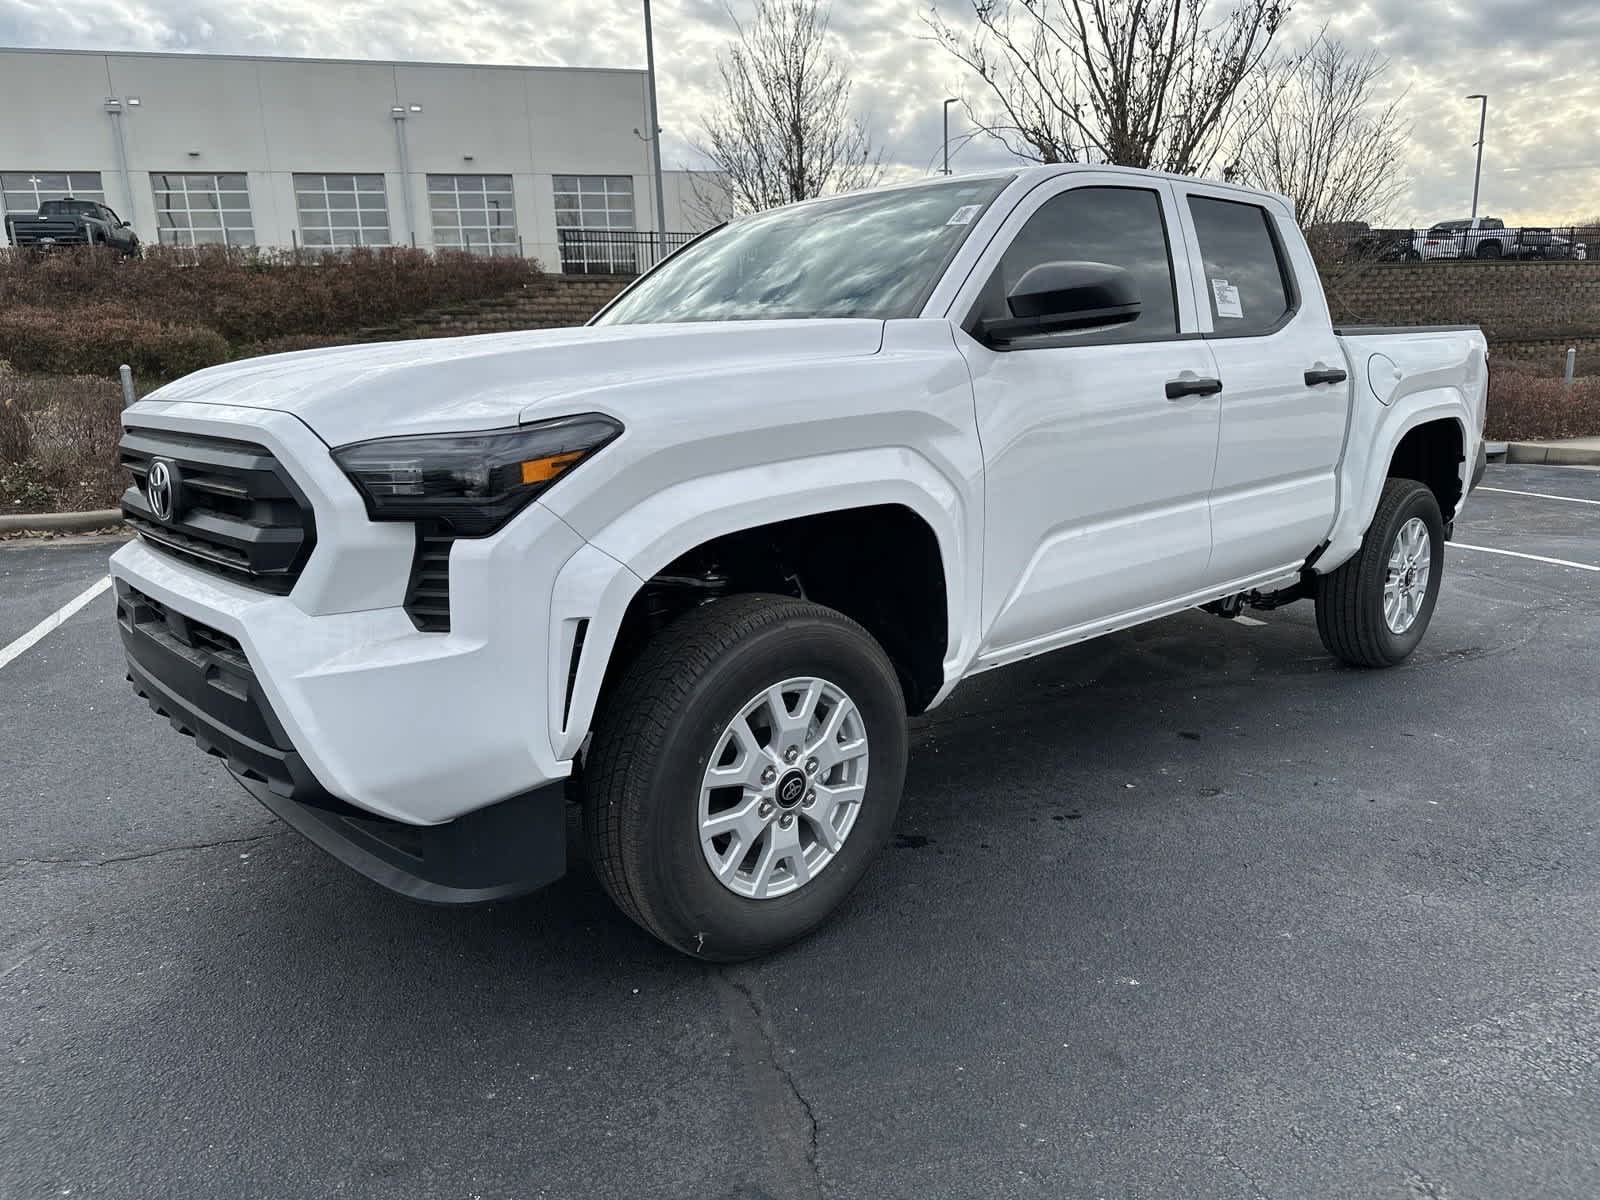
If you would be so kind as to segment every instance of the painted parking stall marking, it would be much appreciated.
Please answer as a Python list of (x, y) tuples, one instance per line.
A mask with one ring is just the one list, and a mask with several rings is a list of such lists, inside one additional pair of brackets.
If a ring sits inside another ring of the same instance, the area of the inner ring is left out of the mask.
[(106, 575), (9, 644), (0, 650), (0, 670), (12, 662), (96, 598), (111, 586), (111, 577)]
[(1474, 490), (1486, 492), (1543, 499), (1561, 502), (1581, 504), (1600, 507), (1600, 500), (1563, 496), (1512, 489), (1483, 486)]
[(1593, 572), (1600, 572), (1600, 566), (1557, 558), (1496, 548), (1480, 546), (1452, 541), (1446, 544), (1453, 548), (1511, 557)]

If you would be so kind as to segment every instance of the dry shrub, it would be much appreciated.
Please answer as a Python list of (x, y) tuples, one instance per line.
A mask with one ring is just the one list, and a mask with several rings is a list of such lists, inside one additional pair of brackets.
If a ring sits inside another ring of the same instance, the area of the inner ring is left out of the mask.
[(120, 307), (102, 303), (71, 308), (18, 307), (0, 310), (0, 350), (17, 370), (67, 375), (115, 375), (120, 364), (129, 364), (138, 374), (168, 380), (226, 360), (232, 355), (222, 335), (202, 326), (165, 323), (126, 314)]
[(1492, 373), (1485, 432), (1487, 439), (1498, 441), (1541, 440), (1600, 435), (1600, 377), (1584, 377), (1567, 386), (1561, 379), (1522, 370), (1497, 367)]
[[(403, 248), (363, 249), (327, 256), (206, 247), (195, 249), (150, 247), (141, 258), (125, 260), (103, 252), (36, 254), (0, 251), (0, 313), (31, 309), (58, 315), (63, 333), (86, 337), (89, 325), (117, 317), (185, 329), (202, 328), (220, 336), (233, 356), (246, 347), (299, 336), (334, 338), (448, 305), (511, 294), (542, 277), (537, 263), (517, 258), (485, 258), (457, 252), (430, 253)], [(36, 317), (27, 329), (0, 330), (0, 355), (21, 368), (25, 365), (7, 346), (13, 337), (43, 337)]]
[(97, 378), (27, 376), (0, 370), (0, 512), (74, 511), (115, 507), (126, 481), (118, 462), (117, 445), (121, 435), (121, 395), (118, 383)]

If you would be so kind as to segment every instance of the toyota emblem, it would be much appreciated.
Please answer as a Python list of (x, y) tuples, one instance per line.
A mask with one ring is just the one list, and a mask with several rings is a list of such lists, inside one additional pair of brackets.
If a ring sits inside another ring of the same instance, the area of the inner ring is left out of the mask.
[(164, 523), (172, 520), (175, 509), (175, 482), (172, 471), (168, 463), (162, 460), (156, 460), (150, 466), (146, 480), (145, 493), (153, 514)]

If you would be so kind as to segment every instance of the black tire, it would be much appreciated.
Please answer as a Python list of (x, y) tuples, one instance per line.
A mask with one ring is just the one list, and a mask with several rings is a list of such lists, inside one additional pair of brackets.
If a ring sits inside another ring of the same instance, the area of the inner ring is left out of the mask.
[[(1318, 633), (1326, 650), (1351, 666), (1372, 668), (1394, 666), (1410, 655), (1424, 635), (1436, 601), (1443, 570), (1444, 526), (1435, 495), (1423, 484), (1410, 479), (1389, 478), (1384, 486), (1378, 507), (1358, 553), (1331, 573), (1317, 576), (1315, 598)], [(1393, 633), (1384, 617), (1383, 602), (1389, 557), (1401, 528), (1414, 517), (1421, 518), (1427, 530), (1430, 547), (1430, 571), (1424, 598), (1411, 625), (1402, 634)]]
[(1479, 243), (1475, 255), (1480, 259), (1498, 259), (1502, 257), (1502, 246), (1500, 242), (1492, 240)]
[[(585, 835), (592, 864), (608, 894), (627, 915), (666, 944), (704, 961), (738, 961), (768, 953), (813, 931), (845, 900), (890, 835), (900, 800), (907, 756), (906, 708), (895, 669), (877, 642), (862, 627), (835, 611), (810, 602), (772, 595), (740, 595), (697, 608), (674, 621), (650, 641), (603, 701), (583, 771)], [(834, 858), (804, 885), (778, 898), (750, 900), (718, 882), (702, 851), (697, 826), (702, 775), (722, 733), (752, 695), (774, 683), (803, 674), (828, 679), (849, 694), (863, 720), (871, 748), (865, 793), (855, 822)]]

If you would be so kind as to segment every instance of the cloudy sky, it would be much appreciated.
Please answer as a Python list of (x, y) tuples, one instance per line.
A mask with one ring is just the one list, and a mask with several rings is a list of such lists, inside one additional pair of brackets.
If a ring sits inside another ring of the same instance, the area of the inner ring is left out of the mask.
[[(1283, 36), (1288, 45), (1324, 26), (1358, 50), (1375, 46), (1392, 61), (1387, 86), (1399, 94), (1412, 130), (1407, 166), (1410, 184), (1394, 216), (1401, 222), (1421, 224), (1468, 214), (1478, 105), (1461, 97), (1480, 90), (1491, 95), (1481, 211), (1519, 222), (1554, 223), (1600, 216), (1600, 1), (1582, 0), (1300, 0)], [(638, 0), (248, 0), (0, 0), (0, 45), (119, 50), (141, 49), (448, 61), (642, 67), (644, 52)], [(920, 175), (935, 165), (940, 146), (939, 102), (945, 95), (981, 96), (953, 59), (925, 39), (920, 17), (930, 0), (835, 0), (832, 27), (852, 70), (857, 98), (897, 175)], [(690, 146), (701, 113), (712, 105), (716, 54), (732, 34), (723, 0), (655, 0), (654, 9), (667, 165), (696, 166)], [(957, 154), (956, 165), (977, 168), (1006, 160), (997, 147), (976, 140)], [(942, 12), (958, 18), (963, 0), (938, 0)], [(748, 15), (754, 0), (731, 0), (735, 12)]]

